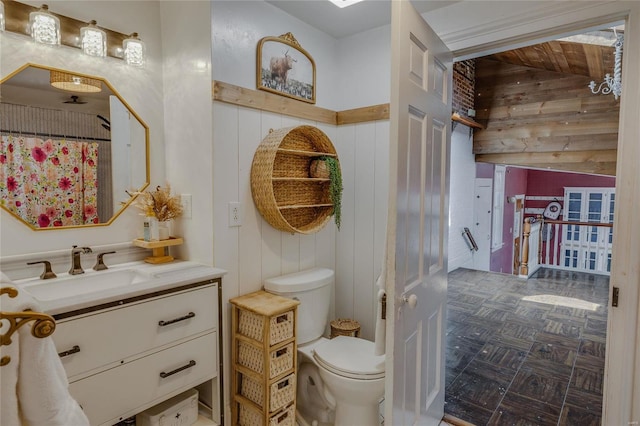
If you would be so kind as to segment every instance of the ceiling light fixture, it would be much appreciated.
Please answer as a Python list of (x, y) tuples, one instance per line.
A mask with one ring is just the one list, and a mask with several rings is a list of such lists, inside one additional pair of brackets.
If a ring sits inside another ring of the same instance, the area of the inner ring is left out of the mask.
[(616, 35), (615, 50), (614, 74), (613, 79), (609, 73), (604, 76), (604, 81), (599, 84), (597, 90), (595, 81), (591, 81), (588, 87), (589, 87), (594, 95), (600, 93), (605, 95), (611, 93), (613, 93), (616, 100), (621, 96), (622, 87), (621, 80), (621, 74), (622, 54), (624, 38), (621, 34)]
[(83, 27), (80, 29), (81, 47), (83, 52), (87, 55), (97, 57), (105, 57), (107, 53), (107, 45), (106, 38), (106, 32), (97, 27), (97, 21), (91, 20), (88, 26)]
[(60, 29), (60, 23), (59, 18), (55, 16), (48, 11), (48, 5), (43, 4), (40, 9), (29, 14), (29, 25), (31, 37), (38, 43), (57, 46), (60, 45), (61, 36)]
[(331, 2), (335, 5), (341, 8), (344, 8), (360, 2), (364, 0), (328, 0)]
[(96, 93), (102, 90), (101, 80), (79, 76), (59, 71), (50, 71), (50, 84), (54, 87), (67, 91), (89, 93)]

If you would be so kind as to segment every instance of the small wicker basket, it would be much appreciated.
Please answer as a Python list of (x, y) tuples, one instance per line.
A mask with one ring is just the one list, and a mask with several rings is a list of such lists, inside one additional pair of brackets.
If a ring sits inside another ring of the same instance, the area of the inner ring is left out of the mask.
[(328, 156), (337, 158), (336, 150), (327, 135), (315, 126), (303, 125), (300, 126), (270, 130), (255, 152), (251, 170), (251, 189), (255, 205), (266, 221), (279, 230), (292, 233), (310, 234), (317, 232), (325, 226), (334, 211), (329, 192), (330, 182), (328, 178), (313, 177), (315, 173), (312, 169), (312, 163), (320, 157)]
[(340, 335), (344, 336), (359, 337), (360, 331), (360, 325), (358, 321), (351, 319), (338, 319), (331, 321), (331, 332), (330, 337), (333, 338)]

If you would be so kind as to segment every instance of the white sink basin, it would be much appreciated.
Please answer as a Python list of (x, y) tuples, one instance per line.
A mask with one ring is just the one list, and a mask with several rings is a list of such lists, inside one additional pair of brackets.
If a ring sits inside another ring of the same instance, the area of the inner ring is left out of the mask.
[(44, 301), (49, 301), (100, 292), (138, 284), (146, 282), (152, 279), (151, 275), (134, 269), (122, 269), (124, 270), (88, 271), (83, 274), (75, 275), (65, 275), (58, 278), (46, 280), (41, 280), (23, 285), (22, 288), (37, 300)]

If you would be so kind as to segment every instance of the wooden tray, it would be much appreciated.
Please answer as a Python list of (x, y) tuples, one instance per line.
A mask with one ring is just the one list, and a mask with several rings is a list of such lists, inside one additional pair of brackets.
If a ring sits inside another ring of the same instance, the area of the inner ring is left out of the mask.
[(169, 239), (156, 241), (146, 241), (142, 239), (134, 239), (132, 243), (136, 246), (149, 249), (152, 249), (152, 256), (145, 258), (145, 262), (155, 264), (165, 263), (173, 261), (173, 257), (167, 254), (165, 248), (171, 246), (179, 245), (183, 244), (183, 238), (171, 237)]

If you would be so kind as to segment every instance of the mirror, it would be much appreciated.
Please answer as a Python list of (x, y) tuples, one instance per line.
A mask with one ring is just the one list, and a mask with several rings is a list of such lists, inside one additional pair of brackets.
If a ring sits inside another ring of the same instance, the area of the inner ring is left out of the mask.
[(144, 190), (149, 182), (149, 129), (106, 79), (32, 64), (27, 64), (0, 81), (0, 206), (35, 230), (108, 225), (132, 202), (132, 192)]

